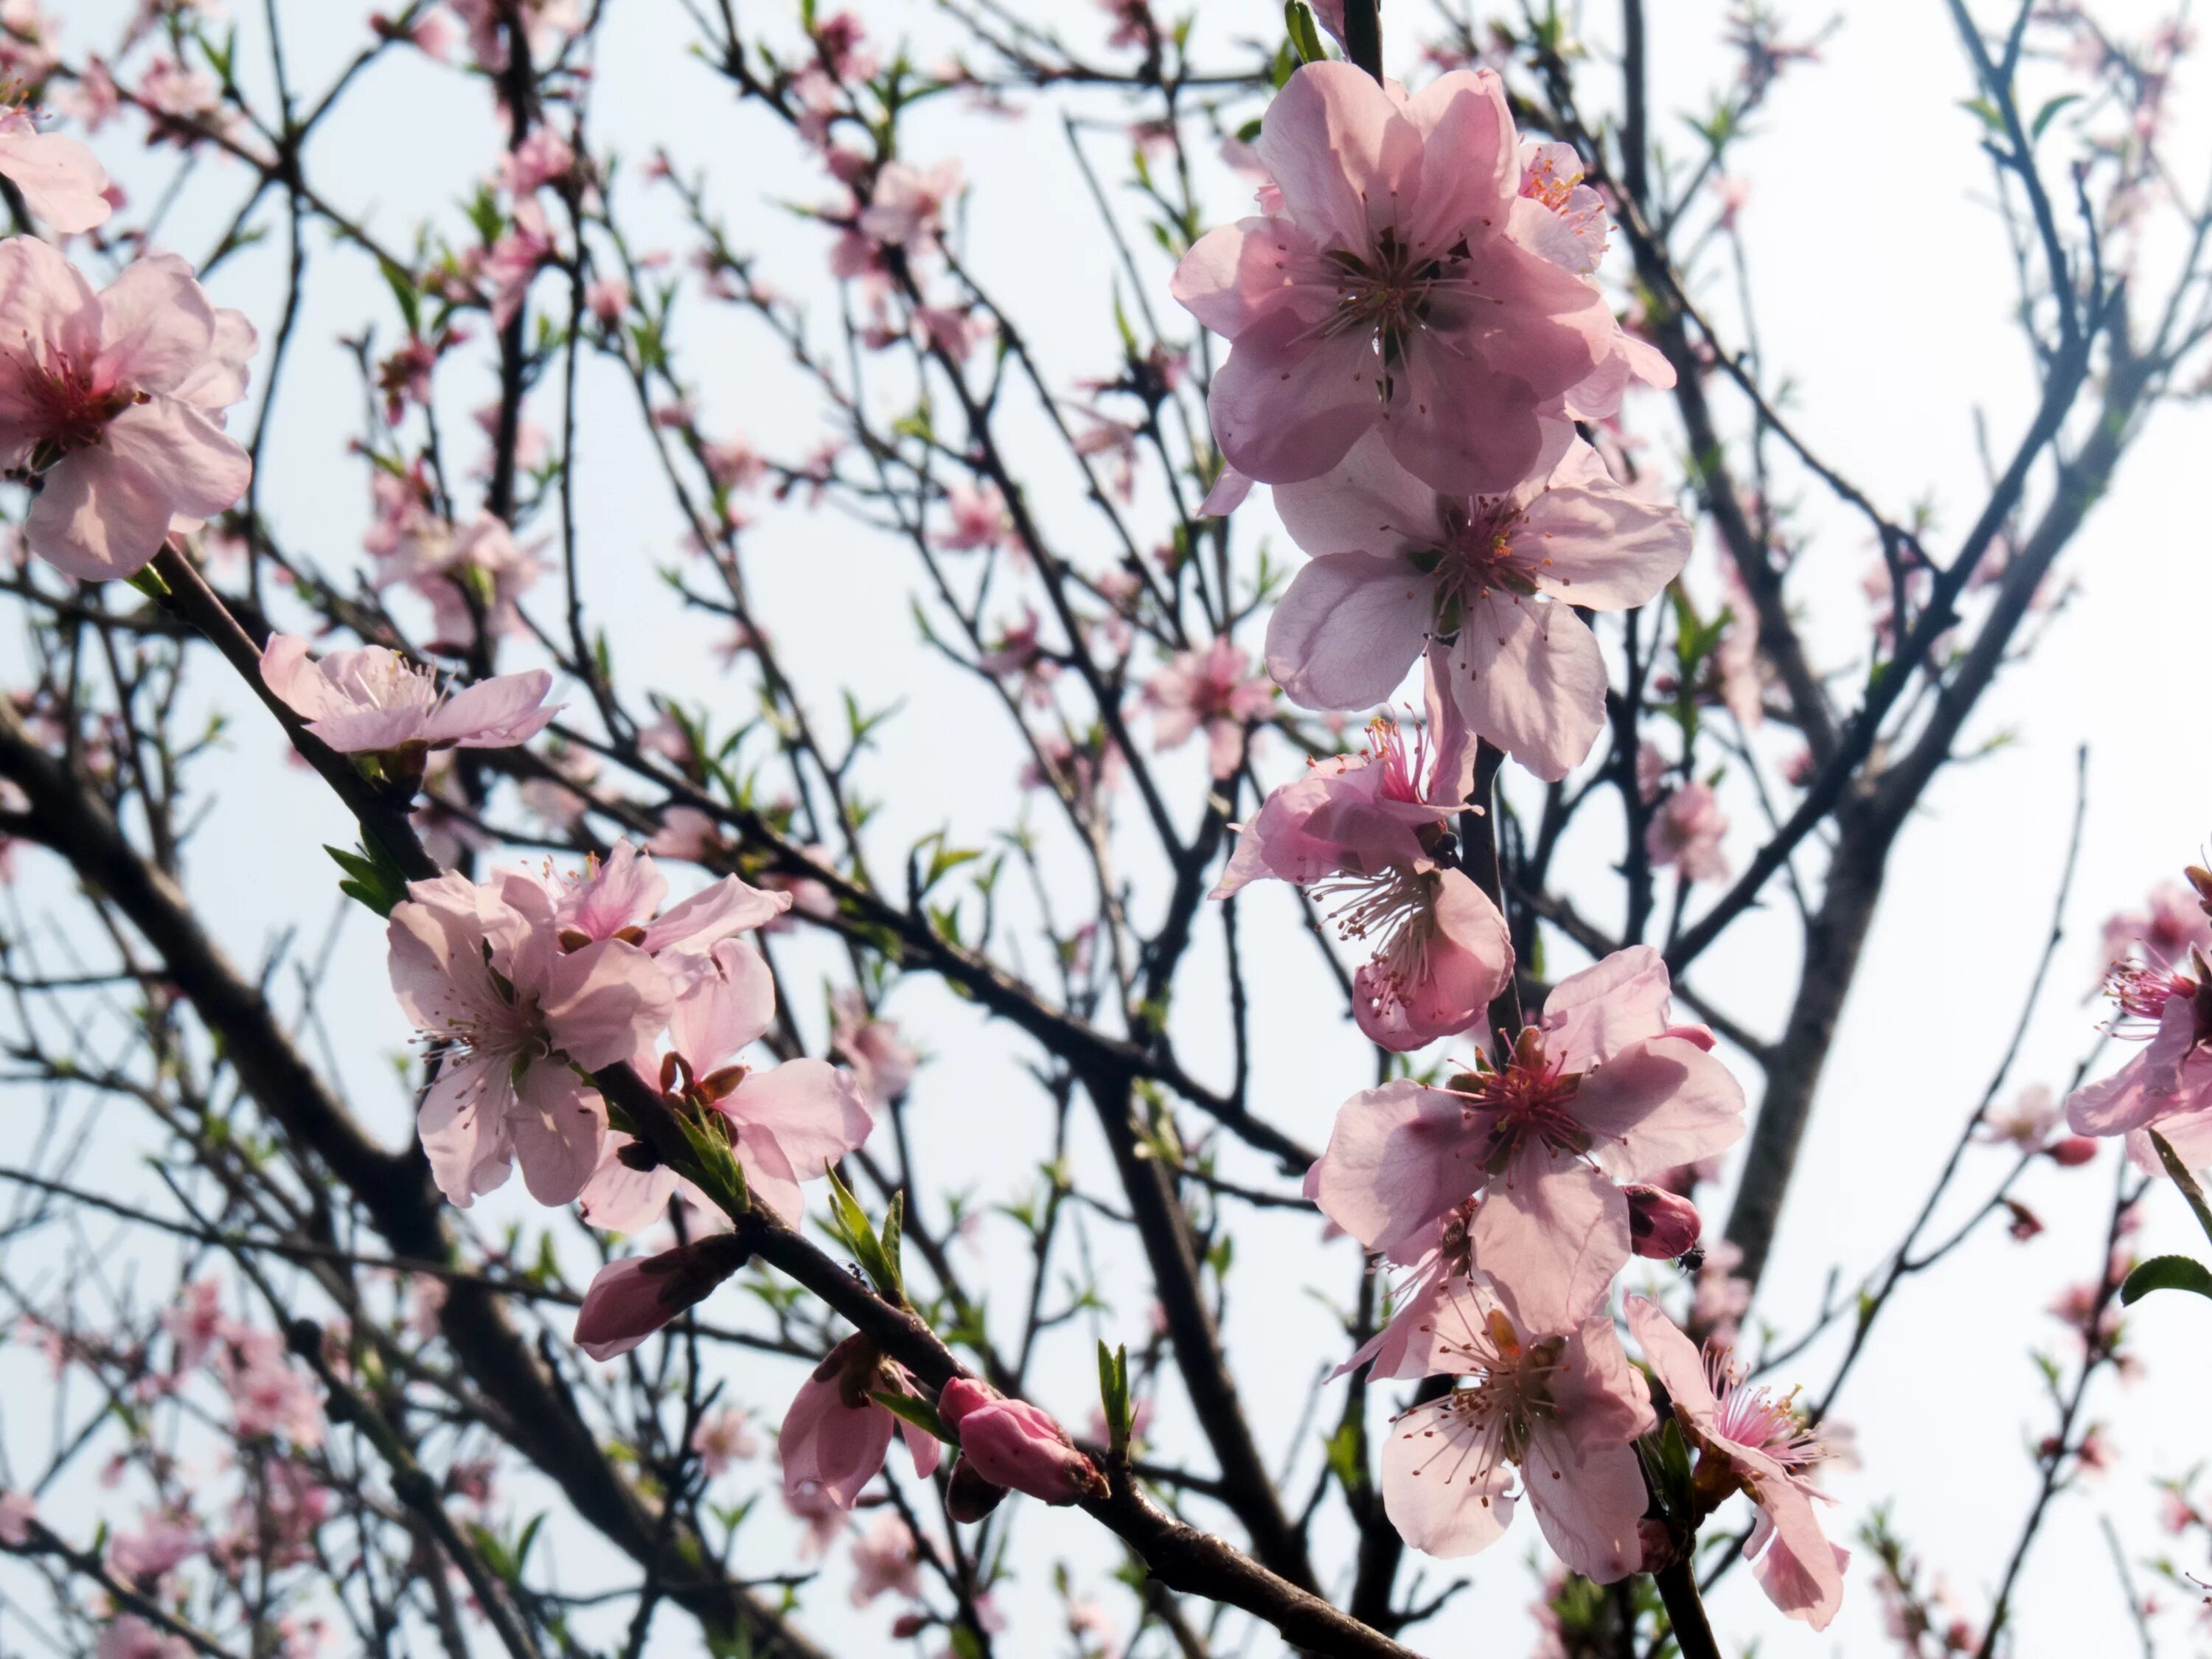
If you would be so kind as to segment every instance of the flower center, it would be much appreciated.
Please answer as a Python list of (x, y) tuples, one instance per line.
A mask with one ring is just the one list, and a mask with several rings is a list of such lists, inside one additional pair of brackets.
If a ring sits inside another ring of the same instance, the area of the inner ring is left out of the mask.
[(1743, 1388), (1744, 1370), (1725, 1347), (1709, 1346), (1705, 1360), (1708, 1376), (1717, 1402), (1716, 1430), (1721, 1437), (1739, 1446), (1762, 1452), (1793, 1471), (1814, 1465), (1828, 1455), (1829, 1448), (1817, 1431), (1807, 1426), (1794, 1407), (1796, 1390), (1778, 1398), (1764, 1387)]
[(66, 352), (57, 349), (49, 356), (33, 346), (27, 335), (24, 386), (38, 411), (36, 425), (40, 436), (30, 459), (29, 470), (35, 474), (74, 452), (98, 446), (112, 419), (148, 397), (128, 386), (100, 387), (95, 383), (89, 366), (80, 368)]
[(1558, 1060), (1546, 1056), (1538, 1028), (1523, 1027), (1507, 1064), (1501, 1069), (1479, 1053), (1474, 1070), (1451, 1079), (1447, 1090), (1463, 1097), (1468, 1115), (1486, 1114), (1491, 1118), (1483, 1166), (1492, 1176), (1501, 1173), (1523, 1147), (1540, 1145), (1555, 1156), (1581, 1157), (1589, 1152), (1593, 1138), (1572, 1110), (1583, 1073), (1566, 1071)]
[(1404, 988), (1421, 981), (1426, 975), (1429, 950), (1434, 935), (1435, 872), (1395, 863), (1373, 874), (1339, 873), (1314, 884), (1310, 891), (1326, 903), (1341, 900), (1330, 913), (1342, 939), (1371, 941), (1374, 965), (1383, 990), (1386, 1007), (1401, 998)]
[(1480, 1488), (1486, 1507), (1493, 1475), (1501, 1462), (1520, 1462), (1537, 1425), (1556, 1421), (1560, 1414), (1551, 1392), (1552, 1376), (1562, 1369), (1566, 1338), (1556, 1335), (1524, 1344), (1511, 1319), (1500, 1309), (1492, 1308), (1479, 1329), (1470, 1327), (1440, 1345), (1455, 1370), (1471, 1379), (1432, 1408), (1437, 1417), (1431, 1431), (1442, 1443), (1417, 1474), (1437, 1469), (1446, 1481)]

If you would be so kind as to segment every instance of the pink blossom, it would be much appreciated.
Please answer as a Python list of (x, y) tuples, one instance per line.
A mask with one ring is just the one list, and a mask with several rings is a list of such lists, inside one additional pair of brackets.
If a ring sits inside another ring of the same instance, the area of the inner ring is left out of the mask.
[(1243, 757), (1244, 726), (1267, 711), (1273, 690), (1264, 676), (1251, 675), (1247, 651), (1224, 636), (1217, 636), (1206, 648), (1180, 653), (1145, 687), (1145, 702), (1154, 710), (1153, 733), (1156, 744), (1163, 750), (1178, 747), (1202, 726), (1206, 734), (1211, 775), (1219, 781), (1233, 775)]
[(1702, 1233), (1702, 1220), (1693, 1203), (1684, 1196), (1654, 1185), (1633, 1182), (1622, 1189), (1627, 1201), (1632, 1248), (1635, 1255), (1657, 1261), (1680, 1258), (1697, 1246)]
[(1380, 719), (1369, 726), (1369, 753), (1316, 762), (1303, 778), (1271, 792), (1256, 816), (1246, 825), (1212, 897), (1227, 897), (1249, 881), (1273, 876), (1306, 888), (1330, 908), (1342, 938), (1370, 942), (1374, 956), (1355, 975), (1355, 1018), (1370, 1041), (1402, 1052), (1467, 1029), (1502, 989), (1514, 969), (1510, 933), (1494, 902), (1462, 871), (1437, 862), (1448, 807), (1429, 797), (1463, 795), (1467, 781), (1446, 759), (1418, 749), (1410, 757), (1395, 727)]
[(1680, 514), (1613, 482), (1595, 451), (1577, 440), (1544, 475), (1498, 498), (1441, 496), (1394, 459), (1382, 437), (1369, 435), (1328, 477), (1276, 489), (1275, 503), (1292, 538), (1311, 554), (1269, 621), (1267, 669), (1295, 702), (1315, 709), (1360, 709), (1387, 700), (1425, 649), (1455, 719), (1548, 781), (1561, 778), (1585, 757), (1604, 722), (1607, 671), (1596, 639), (1575, 609), (1624, 610), (1648, 602), (1680, 570), (1691, 547), (1692, 530)]
[[(795, 1227), (804, 1221), (801, 1187), (864, 1143), (874, 1126), (872, 1109), (851, 1073), (804, 1056), (767, 1068), (730, 1063), (766, 1032), (774, 1018), (773, 979), (757, 950), (740, 940), (726, 938), (705, 955), (677, 955), (666, 963), (675, 1003), (668, 1024), (672, 1048), (657, 1064), (662, 1088), (688, 1090), (700, 1109), (719, 1112), (728, 1130), (732, 1151), (754, 1196)], [(679, 1190), (700, 1211), (702, 1225), (726, 1227), (671, 1170), (622, 1136), (611, 1136), (581, 1194), (583, 1217), (594, 1226), (634, 1231), (655, 1218)], [(641, 1073), (655, 1070), (649, 1049), (635, 1061)]]
[(143, 257), (97, 295), (70, 264), (45, 242), (21, 236), (0, 243), (0, 470), (38, 476), (40, 488), (25, 521), (31, 550), (70, 575), (93, 581), (131, 576), (150, 561), (172, 530), (190, 530), (244, 494), (252, 470), (246, 452), (222, 429), (222, 411), (242, 398), (255, 334), (240, 313), (214, 308), (184, 260), (167, 254)]
[(552, 679), (544, 669), (491, 678), (449, 696), (438, 692), (434, 676), (380, 646), (335, 653), (317, 663), (308, 659), (309, 642), (300, 635), (272, 635), (261, 657), (261, 675), (269, 690), (307, 721), (308, 731), (341, 754), (382, 753), (416, 744), (427, 748), (497, 748), (518, 745), (544, 729), (562, 706), (541, 707)]
[(1042, 622), (1034, 608), (1024, 605), (1023, 621), (1006, 626), (993, 649), (978, 654), (976, 667), (999, 679), (1018, 677), (1029, 702), (1040, 708), (1050, 707), (1052, 687), (1060, 671), (1060, 664), (1048, 653), (1042, 637)]
[(1746, 732), (1759, 728), (1765, 718), (1763, 659), (1759, 652), (1759, 633), (1757, 611), (1733, 564), (1723, 565), (1723, 585), (1729, 595), (1729, 623), (1712, 654), (1713, 669), (1719, 683), (1722, 702)]
[(1068, 1504), (1083, 1497), (1102, 1498), (1108, 1493), (1107, 1481), (1089, 1457), (1076, 1449), (1063, 1428), (1050, 1415), (1024, 1401), (1006, 1398), (972, 1378), (958, 1376), (948, 1382), (939, 1395), (939, 1414), (958, 1437), (963, 1458), (992, 1485), (1021, 1492), (1050, 1504)]
[(147, 1516), (138, 1531), (118, 1533), (107, 1543), (107, 1559), (112, 1571), (126, 1581), (149, 1581), (159, 1578), (202, 1551), (205, 1542), (196, 1523), (173, 1514), (156, 1514)]
[(496, 73), (507, 66), (508, 28), (519, 24), (526, 32), (531, 62), (542, 69), (560, 50), (565, 40), (582, 21), (576, 0), (447, 0), (467, 27), (472, 53), (479, 68)]
[(508, 227), (484, 252), (479, 270), (495, 326), (504, 330), (521, 311), (531, 283), (538, 270), (558, 256), (544, 211), (533, 197), (517, 202)]
[(1646, 850), (1654, 868), (1674, 866), (1685, 882), (1725, 880), (1731, 867), (1721, 845), (1730, 823), (1710, 784), (1695, 779), (1679, 787), (1666, 797), (1646, 826)]
[(2102, 932), (2103, 961), (2114, 963), (2134, 957), (2154, 968), (2174, 968), (2185, 964), (2193, 947), (2212, 953), (2212, 919), (2208, 919), (2197, 893), (2180, 882), (2168, 881), (2154, 889), (2140, 910), (2118, 912), (2105, 922)]
[(1548, 1542), (1569, 1568), (1601, 1583), (1619, 1581), (1642, 1565), (1638, 1524), (1647, 1500), (1633, 1441), (1655, 1421), (1647, 1389), (1622, 1349), (1610, 1317), (1601, 1310), (1577, 1319), (1534, 1314), (1521, 1306), (1504, 1282), (1492, 1288), (1471, 1279), (1455, 1287), (1436, 1311), (1437, 1374), (1474, 1378), (1439, 1401), (1414, 1407), (1393, 1421), (1381, 1460), (1385, 1512), (1409, 1545), (1446, 1559), (1474, 1554), (1502, 1536), (1517, 1504), (1510, 1465)]
[(1973, 1137), (1985, 1143), (2010, 1145), (2027, 1153), (2043, 1150), (2063, 1115), (2049, 1085), (2037, 1083), (2024, 1089), (2010, 1107), (1989, 1112)]
[(595, 1360), (604, 1361), (624, 1355), (702, 1300), (744, 1263), (746, 1251), (731, 1235), (718, 1233), (653, 1256), (624, 1258), (607, 1264), (595, 1274), (581, 1304), (573, 1334), (578, 1346)]
[(313, 1447), (322, 1443), (325, 1426), (317, 1387), (307, 1376), (292, 1367), (283, 1339), (272, 1331), (233, 1330), (215, 1353), (215, 1370), (232, 1401), (237, 1433), (245, 1437), (280, 1437), (298, 1447)]
[(425, 1036), (449, 1044), (418, 1116), (418, 1132), (441, 1191), (459, 1206), (504, 1183), (518, 1160), (532, 1197), (544, 1205), (567, 1204), (579, 1195), (598, 1162), (605, 1127), (605, 1103), (575, 1076), (627, 1060), (647, 1046), (668, 1021), (674, 1000), (665, 975), (646, 951), (623, 939), (607, 938), (563, 949), (550, 896), (536, 878), (514, 872), (479, 885), (451, 872), (410, 885), (410, 899), (393, 908), (388, 930), (391, 977), (402, 1009)]
[(696, 808), (678, 805), (668, 808), (661, 814), (661, 827), (646, 844), (646, 850), (661, 857), (696, 863), (703, 862), (717, 855), (724, 846), (718, 823), (709, 815)]
[(1378, 427), (1394, 459), (1437, 489), (1461, 494), (1510, 490), (1535, 467), (1564, 394), (1599, 367), (1615, 330), (1596, 287), (1547, 257), (1541, 240), (1559, 234), (1550, 209), (1522, 195), (1516, 137), (1501, 82), (1490, 70), (1445, 74), (1415, 94), (1379, 84), (1351, 64), (1328, 61), (1300, 67), (1267, 110), (1255, 153), (1282, 194), (1282, 211), (1212, 230), (1186, 255), (1172, 283), (1175, 297), (1233, 347), (1213, 381), (1210, 404), (1215, 437), (1231, 464), (1255, 478), (1279, 483), (1314, 477), (1337, 465), (1364, 432)]
[(790, 907), (787, 897), (757, 888), (728, 876), (663, 910), (667, 885), (650, 855), (623, 838), (616, 842), (604, 860), (592, 855), (580, 871), (554, 875), (549, 867), (542, 881), (553, 903), (554, 918), (564, 951), (603, 939), (625, 939), (651, 954), (707, 952), (723, 941), (763, 927)]
[(38, 1522), (37, 1501), (29, 1494), (15, 1491), (0, 1492), (0, 1543), (20, 1550), (28, 1542), (32, 1527)]
[(702, 1471), (711, 1478), (726, 1474), (734, 1462), (750, 1459), (758, 1454), (759, 1442), (750, 1428), (749, 1414), (737, 1407), (724, 1407), (702, 1418), (690, 1442), (690, 1449), (699, 1456)]
[(55, 234), (64, 236), (90, 230), (106, 221), (112, 210), (106, 194), (109, 187), (106, 174), (92, 151), (78, 140), (61, 135), (40, 133), (27, 112), (20, 108), (0, 110), (0, 173), (17, 187), (29, 210)]
[(1475, 1190), (1484, 1196), (1468, 1230), (1474, 1267), (1513, 1285), (1522, 1308), (1540, 1320), (1577, 1317), (1631, 1256), (1629, 1206), (1616, 1182), (1636, 1182), (1727, 1147), (1742, 1134), (1742, 1091), (1727, 1068), (1707, 1053), (1713, 1039), (1703, 1028), (1668, 1025), (1669, 976), (1657, 951), (1640, 945), (1613, 954), (1553, 988), (1540, 1025), (1526, 1026), (1502, 1065), (1478, 1052), (1474, 1067), (1437, 1089), (1406, 1079), (1362, 1092), (1340, 1109), (1326, 1154), (1307, 1174), (1305, 1192), (1334, 1222), (1368, 1247), (1403, 1261), (1431, 1238), (1437, 1223)]
[(874, 1016), (858, 991), (841, 990), (831, 995), (832, 1047), (847, 1060), (859, 1085), (872, 1107), (880, 1111), (907, 1092), (921, 1056), (902, 1039), (896, 1024)]
[(802, 1384), (787, 1413), (778, 1439), (787, 1498), (795, 1501), (817, 1492), (847, 1511), (882, 1466), (895, 1430), (904, 1437), (918, 1475), (927, 1478), (938, 1467), (942, 1447), (936, 1438), (873, 1401), (874, 1393), (915, 1394), (911, 1378), (902, 1367), (883, 1356), (866, 1338), (855, 1334), (839, 1343)]
[(945, 551), (984, 551), (1012, 543), (1014, 528), (1003, 495), (996, 485), (986, 481), (972, 486), (956, 481), (946, 486), (945, 501), (951, 520), (946, 529), (932, 533), (932, 544)]
[(432, 647), (458, 652), (468, 649), (478, 636), (477, 612), (486, 637), (525, 631), (516, 601), (537, 581), (544, 568), (535, 552), (518, 544), (506, 523), (485, 512), (462, 527), (426, 514), (408, 522), (397, 538), (394, 552), (378, 577), (378, 586), (406, 585), (432, 603)]
[(112, 1619), (101, 1627), (94, 1649), (94, 1659), (194, 1659), (194, 1650), (180, 1638), (171, 1636), (136, 1613), (123, 1613)]
[(724, 489), (747, 489), (759, 482), (766, 470), (766, 464), (749, 441), (739, 435), (724, 442), (702, 444), (700, 453), (702, 463), (714, 483)]
[(916, 252), (940, 233), (943, 210), (961, 188), (962, 169), (957, 160), (946, 160), (924, 170), (898, 161), (886, 163), (878, 173), (869, 204), (858, 215), (859, 229), (878, 244), (898, 246)]
[(1827, 1455), (1826, 1447), (1789, 1407), (1762, 1388), (1745, 1388), (1745, 1373), (1723, 1348), (1710, 1346), (1703, 1355), (1653, 1303), (1632, 1296), (1626, 1303), (1627, 1319), (1649, 1364), (1672, 1401), (1675, 1415), (1702, 1451), (1700, 1474), (1706, 1459), (1721, 1463), (1760, 1510), (1760, 1520), (1743, 1547), (1759, 1582), (1778, 1609), (1818, 1630), (1825, 1629), (1839, 1606), (1849, 1552), (1827, 1542), (1814, 1510), (1814, 1500), (1829, 1501), (1806, 1477), (1806, 1472)]
[(544, 185), (569, 177), (576, 166), (576, 155), (566, 140), (550, 126), (538, 125), (527, 133), (520, 144), (503, 156), (501, 165), (501, 184), (514, 198), (528, 197)]
[(887, 1512), (878, 1516), (851, 1548), (854, 1579), (849, 1593), (854, 1607), (867, 1606), (887, 1591), (907, 1601), (917, 1599), (921, 1593), (918, 1553), (913, 1532), (896, 1514)]
[(586, 309), (603, 325), (611, 327), (620, 322), (630, 306), (632, 295), (629, 283), (620, 275), (611, 275), (595, 280), (586, 286), (584, 297)]
[(221, 1306), (221, 1286), (213, 1279), (201, 1279), (182, 1286), (177, 1302), (161, 1314), (161, 1324), (174, 1343), (174, 1368), (179, 1371), (199, 1364), (213, 1350), (230, 1325)]
[(2190, 1170), (2212, 1167), (2212, 969), (2202, 952), (2191, 950), (2191, 972), (2116, 967), (2111, 977), (2111, 990), (2121, 1011), (2120, 1035), (2147, 1038), (2142, 1049), (2112, 1075), (2076, 1090), (2067, 1101), (2066, 1119), (2074, 1133), (2089, 1137), (2126, 1134), (2130, 1155), (2148, 1174), (2163, 1171), (2146, 1133), (2154, 1128)]

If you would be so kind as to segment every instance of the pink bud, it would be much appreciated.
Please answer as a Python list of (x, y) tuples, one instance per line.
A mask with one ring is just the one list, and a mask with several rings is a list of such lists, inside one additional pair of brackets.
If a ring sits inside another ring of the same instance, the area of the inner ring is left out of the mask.
[(941, 1419), (957, 1434), (964, 1458), (984, 1480), (1030, 1495), (1053, 1505), (1072, 1504), (1079, 1497), (1104, 1497), (1109, 1489), (1105, 1480), (1091, 1459), (1075, 1448), (1067, 1434), (1050, 1415), (1024, 1401), (1008, 1399), (972, 1378), (957, 1377), (945, 1386), (937, 1405)]
[(891, 1626), (890, 1634), (894, 1640), (910, 1639), (927, 1628), (931, 1621), (927, 1614), (917, 1613), (908, 1613), (899, 1616)]
[(593, 1277), (580, 1310), (574, 1331), (576, 1344), (594, 1359), (605, 1360), (624, 1354), (704, 1297), (745, 1262), (749, 1251), (732, 1235), (716, 1235), (654, 1256), (626, 1258), (605, 1266)]
[(1688, 1199), (1654, 1186), (1637, 1184), (1622, 1188), (1628, 1203), (1632, 1249), (1638, 1255), (1662, 1260), (1678, 1258), (1695, 1247), (1702, 1233), (1702, 1221), (1695, 1206)]
[(585, 289), (586, 307), (601, 323), (611, 326), (621, 320), (630, 302), (631, 292), (628, 282), (619, 276), (611, 276), (593, 281)]
[(2060, 1139), (2045, 1149), (2045, 1155), (2063, 1167), (2078, 1167), (2094, 1160), (2098, 1152), (2097, 1143), (2094, 1139), (2081, 1136), (2069, 1136)]
[(2003, 1202), (2011, 1217), (2008, 1227), (2009, 1235), (2015, 1240), (2023, 1243), (2032, 1239), (2045, 1231), (2045, 1225), (2036, 1213), (2027, 1206), (2013, 1200), (2006, 1199)]

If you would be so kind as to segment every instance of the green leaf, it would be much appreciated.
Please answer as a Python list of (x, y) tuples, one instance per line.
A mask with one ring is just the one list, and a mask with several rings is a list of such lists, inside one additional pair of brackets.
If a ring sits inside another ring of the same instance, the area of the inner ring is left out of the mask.
[(1304, 0), (1289, 0), (1285, 8), (1285, 18), (1290, 42), (1303, 64), (1325, 60), (1327, 54), (1321, 40), (1316, 14)]
[(2212, 1270), (2190, 1257), (2167, 1254), (2142, 1262), (2130, 1273), (2120, 1290), (2121, 1303), (2130, 1306), (2155, 1290), (2185, 1290), (2212, 1300)]
[(894, 1262), (855, 1198), (840, 1180), (833, 1166), (824, 1164), (830, 1187), (832, 1216), (840, 1237), (879, 1291), (895, 1303), (904, 1304), (902, 1284)]
[(1103, 1340), (1097, 1344), (1102, 1413), (1107, 1426), (1109, 1449), (1117, 1458), (1127, 1452), (1131, 1424), (1126, 1344), (1109, 1352)]
[(345, 873), (340, 884), (340, 890), (386, 919), (394, 907), (407, 896), (406, 876), (380, 843), (372, 850), (367, 848), (350, 852), (326, 845), (324, 849)]
[(2081, 94), (2070, 93), (2055, 96), (2045, 103), (2033, 118), (2030, 129), (2031, 141), (2039, 139), (2051, 122), (2057, 113), (2069, 105), (2080, 101)]
[(893, 1281), (902, 1284), (902, 1269), (901, 1254), (903, 1214), (903, 1191), (893, 1193), (878, 1237), (878, 1243)]
[(888, 1390), (874, 1390), (871, 1395), (877, 1403), (896, 1416), (948, 1443), (958, 1443), (929, 1402), (916, 1395)]

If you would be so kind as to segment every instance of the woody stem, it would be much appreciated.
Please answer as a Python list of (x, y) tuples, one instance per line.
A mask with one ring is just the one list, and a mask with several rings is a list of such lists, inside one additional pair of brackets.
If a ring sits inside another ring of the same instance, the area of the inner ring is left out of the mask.
[(1677, 1650), (1683, 1659), (1719, 1659), (1719, 1650), (1705, 1613), (1691, 1559), (1687, 1555), (1652, 1575), (1666, 1613)]
[[(1478, 744), (1476, 765), (1468, 808), (1460, 814), (1461, 867), (1504, 914), (1504, 900), (1501, 860), (1498, 843), (1495, 780), (1505, 757), (1504, 752), (1485, 740)], [(1517, 964), (1516, 970), (1489, 1008), (1488, 1018), (1502, 1065), (1523, 1024)]]

